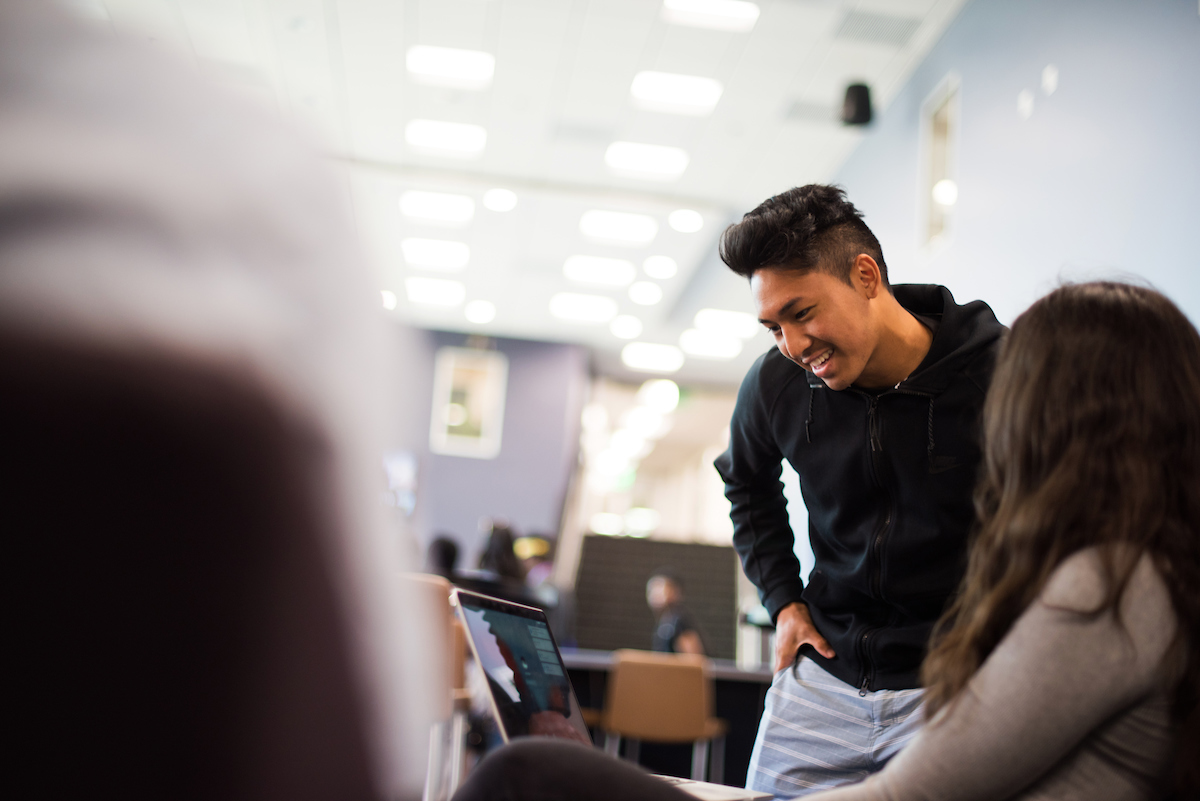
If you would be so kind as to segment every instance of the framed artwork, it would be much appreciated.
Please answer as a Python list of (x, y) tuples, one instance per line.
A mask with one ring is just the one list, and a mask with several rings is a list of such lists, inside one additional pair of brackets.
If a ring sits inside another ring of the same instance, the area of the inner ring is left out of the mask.
[(505, 403), (508, 362), (504, 354), (494, 351), (465, 348), (443, 347), (436, 352), (430, 437), (430, 447), (433, 453), (483, 459), (495, 458), (500, 453)]

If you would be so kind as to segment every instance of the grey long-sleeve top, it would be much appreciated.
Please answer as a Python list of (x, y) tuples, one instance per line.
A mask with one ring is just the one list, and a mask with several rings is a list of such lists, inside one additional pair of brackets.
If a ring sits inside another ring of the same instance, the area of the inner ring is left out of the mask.
[(939, 713), (915, 740), (881, 771), (862, 782), (807, 797), (816, 801), (883, 801), (1017, 799), (1116, 801), (1155, 798), (1170, 769), (1174, 743), (1168, 694), (1178, 673), (1164, 661), (1178, 625), (1167, 589), (1149, 557), (1142, 557), (1119, 607), (1124, 627), (1112, 613), (1089, 617), (1072, 610), (1093, 609), (1105, 586), (1095, 551), (1084, 551), (1068, 559), (1054, 574), (1040, 597), (1021, 617), (975, 675), (956, 703)]

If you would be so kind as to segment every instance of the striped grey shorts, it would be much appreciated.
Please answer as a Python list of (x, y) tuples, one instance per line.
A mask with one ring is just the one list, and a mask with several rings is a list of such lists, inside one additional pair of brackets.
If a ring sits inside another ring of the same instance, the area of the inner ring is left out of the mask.
[(766, 702), (747, 777), (747, 788), (774, 794), (777, 799), (790, 798), (860, 780), (880, 768), (919, 732), (923, 718), (920, 707), (923, 690), (879, 690), (860, 697), (858, 689), (835, 678), (808, 659), (801, 659), (795, 669), (790, 667), (776, 674)]

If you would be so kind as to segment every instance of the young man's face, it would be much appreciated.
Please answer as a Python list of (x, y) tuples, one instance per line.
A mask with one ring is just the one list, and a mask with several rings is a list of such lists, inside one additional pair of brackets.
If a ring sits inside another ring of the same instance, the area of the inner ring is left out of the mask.
[(750, 282), (759, 319), (771, 332), (781, 353), (822, 380), (830, 389), (841, 390), (855, 384), (867, 367), (878, 345), (871, 305), (874, 290), (863, 282), (853, 269), (851, 274), (853, 286), (828, 273), (815, 270), (804, 272), (778, 267), (768, 267), (755, 271)]

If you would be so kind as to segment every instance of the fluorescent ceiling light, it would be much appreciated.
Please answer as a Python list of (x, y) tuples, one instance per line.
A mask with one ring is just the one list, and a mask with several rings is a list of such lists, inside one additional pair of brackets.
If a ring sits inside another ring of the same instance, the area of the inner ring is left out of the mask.
[(592, 323), (600, 323), (607, 322), (615, 317), (618, 310), (616, 302), (609, 297), (565, 292), (554, 295), (550, 301), (550, 313), (557, 318), (571, 322)]
[(419, 277), (410, 277), (405, 280), (407, 296), (410, 302), (437, 306), (450, 307), (458, 306), (465, 298), (465, 287), (460, 281)]
[(614, 318), (610, 326), (610, 330), (613, 335), (621, 339), (633, 339), (639, 336), (643, 330), (643, 324), (637, 317), (630, 315), (620, 315)]
[(727, 360), (736, 357), (742, 350), (742, 342), (736, 338), (694, 329), (688, 329), (683, 332), (680, 338), (680, 345), (683, 351), (689, 355), (701, 358), (717, 360)]
[(758, 6), (754, 3), (741, 0), (664, 0), (661, 13), (662, 18), (669, 23), (695, 27), (737, 32), (746, 32), (752, 30), (760, 14)]
[(454, 241), (414, 238), (407, 238), (400, 243), (405, 260), (408, 264), (419, 268), (452, 272), (463, 269), (469, 261), (470, 249), (465, 243)]
[(417, 82), (432, 85), (471, 90), (482, 90), (489, 86), (493, 78), (495, 59), (490, 53), (478, 51), (429, 46), (413, 46), (406, 52), (406, 68)]
[(632, 282), (636, 274), (636, 270), (633, 264), (626, 260), (582, 255), (574, 255), (567, 258), (563, 266), (564, 275), (569, 279), (577, 282), (620, 287), (626, 286)]
[(479, 156), (485, 149), (487, 137), (486, 129), (477, 125), (422, 119), (409, 121), (405, 129), (405, 139), (408, 144), (417, 150), (431, 154), (457, 158), (470, 158)]
[(680, 392), (678, 385), (669, 379), (651, 379), (641, 385), (636, 394), (637, 401), (648, 408), (661, 414), (665, 415), (674, 411), (679, 404)]
[(713, 111), (723, 91), (722, 83), (709, 78), (651, 71), (642, 71), (635, 76), (631, 86), (631, 95), (636, 106), (647, 110), (696, 116), (707, 116)]
[(497, 212), (507, 212), (512, 210), (516, 207), (518, 199), (516, 194), (510, 190), (499, 188), (494, 188), (486, 192), (483, 197), (483, 205), (489, 210)]
[(583, 214), (580, 220), (580, 230), (585, 236), (602, 242), (641, 247), (650, 244), (657, 234), (658, 224), (654, 218), (647, 215), (596, 210), (591, 210)]
[(678, 371), (684, 363), (684, 356), (680, 349), (670, 345), (654, 344), (642, 342), (635, 342), (627, 345), (622, 349), (621, 356), (622, 362), (628, 367), (633, 370), (645, 372), (657, 372), (670, 373)]
[(762, 329), (761, 325), (753, 315), (743, 312), (706, 308), (697, 312), (694, 319), (695, 328), (707, 333), (728, 337), (748, 339), (754, 336)]
[(652, 278), (659, 279), (668, 279), (676, 275), (678, 271), (678, 266), (675, 260), (667, 256), (658, 255), (649, 257), (643, 262), (642, 268), (646, 275)]
[(676, 179), (687, 169), (689, 157), (685, 150), (674, 147), (622, 141), (611, 143), (605, 152), (605, 162), (612, 171), (618, 174), (642, 179), (667, 181)]
[(464, 313), (468, 321), (477, 324), (485, 324), (490, 322), (496, 317), (496, 308), (494, 304), (485, 300), (475, 300), (465, 304)]
[(630, 298), (634, 303), (647, 306), (654, 305), (661, 301), (663, 294), (662, 289), (656, 284), (644, 281), (635, 283), (630, 286), (628, 294)]
[(475, 206), (474, 200), (470, 196), (437, 192), (415, 191), (407, 191), (401, 194), (399, 203), (401, 214), (408, 218), (420, 221), (452, 225), (462, 225), (470, 222), (473, 217)]
[(693, 233), (702, 229), (704, 222), (702, 215), (694, 210), (688, 209), (679, 209), (674, 211), (669, 215), (668, 220), (670, 227), (677, 231), (684, 233)]
[(397, 306), (398, 299), (395, 293), (389, 290), (381, 290), (381, 296), (383, 308), (386, 310), (394, 310)]

